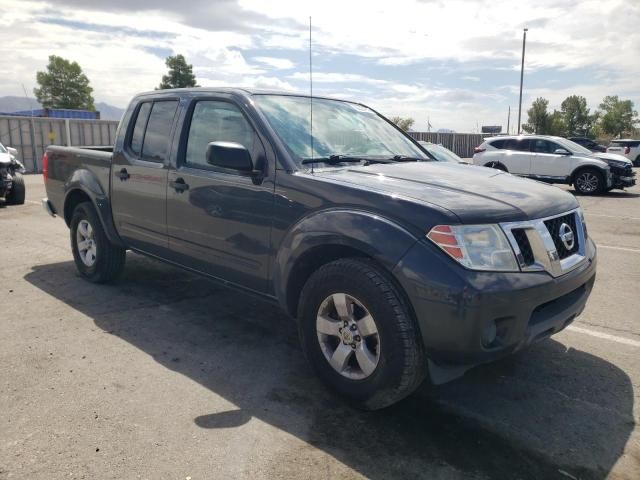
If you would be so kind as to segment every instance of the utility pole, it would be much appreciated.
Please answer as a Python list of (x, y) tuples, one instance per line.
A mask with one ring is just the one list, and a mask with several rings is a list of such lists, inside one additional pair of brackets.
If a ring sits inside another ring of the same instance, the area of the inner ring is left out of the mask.
[(506, 132), (508, 136), (510, 133), (510, 106), (509, 104), (508, 110), (508, 114), (507, 127)]
[(520, 89), (519, 97), (518, 120), (518, 124), (517, 135), (520, 135), (521, 131), (521, 113), (522, 101), (523, 79), (524, 65), (525, 55), (526, 37), (528, 28), (523, 28), (523, 35), (522, 58), (521, 66)]

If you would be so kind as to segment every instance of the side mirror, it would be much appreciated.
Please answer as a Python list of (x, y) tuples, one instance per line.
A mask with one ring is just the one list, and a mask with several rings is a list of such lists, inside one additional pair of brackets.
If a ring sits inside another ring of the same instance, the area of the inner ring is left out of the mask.
[(571, 155), (571, 153), (567, 150), (563, 148), (559, 148), (554, 151), (554, 154), (563, 155)]
[(224, 142), (221, 141), (208, 143), (206, 153), (206, 159), (207, 163), (213, 166), (236, 170), (242, 172), (251, 173), (253, 170), (253, 164), (250, 153), (243, 145), (233, 142)]
[(12, 147), (6, 147), (7, 150), (11, 155), (16, 156), (18, 155), (18, 150)]

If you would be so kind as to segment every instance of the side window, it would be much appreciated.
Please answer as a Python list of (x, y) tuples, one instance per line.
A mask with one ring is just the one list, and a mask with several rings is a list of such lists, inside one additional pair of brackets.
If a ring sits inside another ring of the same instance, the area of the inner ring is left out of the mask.
[(140, 105), (129, 145), (132, 152), (139, 156), (142, 150), (142, 144), (146, 125), (150, 110), (151, 110), (151, 102), (147, 102)]
[(530, 139), (511, 139), (506, 142), (505, 148), (509, 150), (524, 152), (529, 152), (530, 144)]
[(254, 130), (238, 108), (231, 103), (219, 101), (198, 101), (194, 108), (189, 129), (185, 159), (185, 163), (192, 166), (209, 166), (206, 161), (206, 154), (207, 144), (211, 142), (222, 141), (238, 143), (244, 146), (249, 150), (253, 149), (256, 136)]
[(142, 156), (146, 160), (162, 163), (166, 159), (169, 147), (171, 130), (178, 105), (178, 101), (158, 101), (153, 103), (146, 130), (142, 152)]
[(534, 140), (532, 146), (531, 151), (538, 153), (551, 153), (555, 152), (556, 148), (560, 148), (560, 146), (547, 140)]
[(503, 149), (505, 144), (505, 140), (496, 140), (490, 143), (494, 148), (500, 149)]

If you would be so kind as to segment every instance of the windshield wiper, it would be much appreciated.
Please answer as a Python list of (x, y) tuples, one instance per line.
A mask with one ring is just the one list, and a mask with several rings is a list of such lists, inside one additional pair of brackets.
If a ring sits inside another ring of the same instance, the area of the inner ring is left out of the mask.
[(398, 162), (413, 161), (428, 161), (429, 159), (414, 157), (402, 155), (394, 155), (396, 156), (392, 157), (394, 161)]
[(302, 159), (302, 164), (323, 163), (334, 165), (340, 163), (357, 163), (363, 161), (369, 163), (392, 163), (394, 160), (382, 159), (371, 158), (364, 156), (354, 156), (348, 155), (337, 154), (323, 157), (309, 157)]

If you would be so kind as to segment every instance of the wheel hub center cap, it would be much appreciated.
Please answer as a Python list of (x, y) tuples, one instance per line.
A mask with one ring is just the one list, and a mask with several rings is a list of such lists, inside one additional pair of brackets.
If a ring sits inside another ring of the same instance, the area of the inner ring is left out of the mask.
[(344, 343), (349, 343), (349, 344), (353, 342), (353, 338), (354, 336), (350, 329), (346, 328), (343, 328), (341, 334), (342, 339)]

